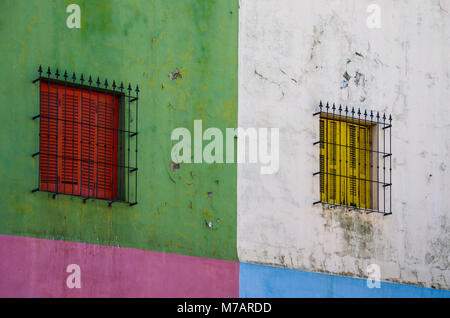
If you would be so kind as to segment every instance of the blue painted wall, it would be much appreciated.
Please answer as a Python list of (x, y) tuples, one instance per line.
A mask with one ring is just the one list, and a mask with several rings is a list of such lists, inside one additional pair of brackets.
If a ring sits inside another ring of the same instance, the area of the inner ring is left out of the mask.
[(268, 297), (277, 298), (287, 297), (298, 298), (307, 297), (311, 298), (328, 297), (349, 298), (353, 297), (370, 298), (376, 297), (393, 298), (450, 298), (450, 291), (432, 289), (408, 285), (381, 282), (381, 288), (368, 288), (367, 283), (365, 279), (352, 278), (287, 269), (244, 263), (240, 263), (240, 271), (239, 294), (241, 298), (248, 298), (259, 297), (264, 298)]

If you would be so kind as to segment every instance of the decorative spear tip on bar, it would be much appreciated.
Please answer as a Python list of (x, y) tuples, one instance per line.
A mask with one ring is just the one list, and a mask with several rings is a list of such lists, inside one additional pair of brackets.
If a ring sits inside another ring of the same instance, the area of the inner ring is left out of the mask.
[[(128, 84), (128, 88), (121, 82), (119, 87), (117, 82), (113, 79), (112, 85), (109, 83), (107, 78), (105, 78), (104, 84), (103, 84), (105, 88), (111, 87), (115, 90), (119, 88), (122, 93), (124, 89), (127, 89), (130, 95), (133, 90), (131, 83)], [(75, 83), (77, 79), (76, 73), (73, 71), (72, 76), (68, 75), (71, 73), (66, 70), (60, 72), (59, 68), (56, 68), (54, 75), (57, 80), (60, 76), (66, 81), (70, 78)], [(91, 86), (95, 83), (100, 88), (102, 84), (99, 76), (97, 79), (95, 82), (95, 76), (93, 79), (92, 75), (89, 75), (88, 79), (84, 77), (84, 75), (80, 73), (79, 80), (82, 85), (83, 85), (85, 81)], [(38, 67), (39, 78), (41, 78), (44, 72), (41, 63)], [(48, 78), (51, 78), (52, 73), (50, 65), (49, 67), (48, 65), (46, 73)], [(139, 86), (140, 85), (136, 85), (134, 90), (136, 93), (136, 98), (140, 91)], [(320, 101), (320, 107), (322, 107), (322, 101)], [(39, 80), (40, 79), (36, 79), (33, 83)]]
[[(371, 110), (363, 107), (358, 107), (339, 104), (332, 102), (324, 102), (320, 99), (318, 107), (319, 107), (319, 112), (315, 113), (314, 117), (322, 112), (322, 107), (326, 107), (326, 112), (328, 113), (330, 108), (332, 109), (332, 113), (335, 114), (337, 109), (339, 112), (339, 116), (342, 116), (342, 112), (344, 111), (346, 116), (355, 118), (359, 118), (361, 120), (376, 122), (381, 123), (388, 121), (392, 122), (392, 114), (389, 113)], [(361, 118), (363, 114), (364, 118)], [(349, 115), (348, 113), (352, 113)]]

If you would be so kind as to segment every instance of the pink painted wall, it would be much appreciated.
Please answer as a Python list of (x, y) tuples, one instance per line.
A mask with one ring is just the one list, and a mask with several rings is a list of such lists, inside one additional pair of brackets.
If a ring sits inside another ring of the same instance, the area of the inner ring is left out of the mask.
[[(239, 297), (239, 262), (204, 258), (116, 247), (14, 236), (0, 235), (0, 297), (195, 297)], [(81, 289), (69, 289), (66, 284), (67, 277), (71, 274), (66, 271), (68, 264), (78, 264), (81, 269)]]

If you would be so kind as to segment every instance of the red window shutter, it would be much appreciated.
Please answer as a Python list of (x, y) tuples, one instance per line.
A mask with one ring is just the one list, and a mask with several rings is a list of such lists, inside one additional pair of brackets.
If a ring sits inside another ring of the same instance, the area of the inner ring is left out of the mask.
[(94, 93), (83, 92), (82, 104), (80, 137), (81, 143), (81, 174), (82, 196), (87, 197), (96, 197), (96, 151), (97, 143), (96, 139), (97, 133), (97, 101), (94, 97)]
[(115, 96), (103, 94), (99, 94), (98, 98), (97, 111), (98, 138), (97, 141), (98, 148), (97, 149), (98, 162), (97, 181), (97, 196), (101, 198), (111, 198), (116, 199), (117, 187), (117, 177), (116, 173), (117, 169), (114, 169), (117, 163), (117, 138), (114, 137), (117, 135), (117, 126), (115, 123), (119, 114), (114, 110), (118, 110), (118, 101)]
[(79, 103), (80, 95), (75, 89), (68, 87), (59, 87), (59, 120), (60, 128), (59, 147), (58, 170), (59, 180), (58, 187), (62, 193), (69, 194), (78, 194), (79, 190), (79, 173), (78, 169), (79, 161), (79, 127), (78, 123), (79, 111)]
[(41, 190), (45, 191), (56, 192), (57, 176), (58, 129), (58, 123), (57, 119), (58, 115), (58, 99), (56, 90), (52, 88), (46, 82), (40, 82), (40, 112), (41, 116), (40, 125), (40, 183)]
[(41, 82), (41, 153), (40, 168), (41, 190), (59, 193), (78, 195), (85, 197), (99, 198), (117, 200), (117, 166), (118, 140), (117, 135), (119, 98), (110, 94), (95, 92), (88, 89), (80, 89), (57, 84)]

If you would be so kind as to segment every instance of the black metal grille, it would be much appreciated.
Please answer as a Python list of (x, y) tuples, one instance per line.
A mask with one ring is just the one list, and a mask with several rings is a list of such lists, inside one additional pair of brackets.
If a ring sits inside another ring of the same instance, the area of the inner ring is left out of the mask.
[(327, 103), (324, 107), (321, 101), (317, 110), (312, 116), (319, 116), (320, 124), (319, 140), (312, 144), (319, 146), (319, 170), (312, 175), (320, 177), (320, 199), (312, 204), (324, 204), (330, 206), (341, 206), (370, 213), (377, 212), (386, 215), (392, 215), (392, 116), (377, 112), (345, 107)]
[(33, 188), (32, 193), (39, 191), (52, 193), (54, 199), (61, 194), (77, 196), (82, 198), (84, 203), (89, 199), (107, 200), (109, 207), (115, 202), (124, 202), (132, 206), (137, 204), (138, 192), (138, 116), (139, 86), (132, 90), (131, 83), (127, 87), (115, 81), (110, 85), (107, 79), (101, 82), (98, 76), (95, 83), (91, 75), (86, 80), (82, 73), (78, 78), (74, 72), (70, 78), (66, 70), (62, 76), (57, 68), (53, 75), (49, 66), (44, 77), (41, 65), (38, 70), (39, 77), (32, 82), (40, 84), (39, 113), (31, 119), (39, 121), (39, 151), (31, 155), (38, 160), (37, 187)]

